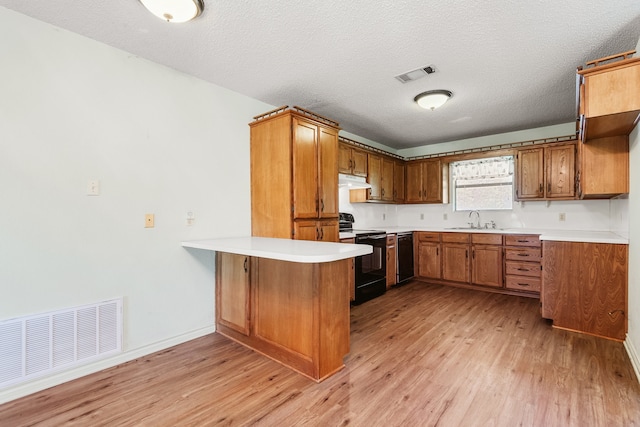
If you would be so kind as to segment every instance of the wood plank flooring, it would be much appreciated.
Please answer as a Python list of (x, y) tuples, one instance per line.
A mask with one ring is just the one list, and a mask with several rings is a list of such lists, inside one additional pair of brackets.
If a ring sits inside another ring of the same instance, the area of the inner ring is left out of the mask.
[(640, 387), (622, 344), (590, 336), (554, 329), (539, 315), (538, 300), (414, 282), (392, 289), (383, 296), (351, 309), (351, 351), (345, 362), (347, 367), (320, 385), (217, 334), (213, 334), (0, 406), (0, 426), (247, 426), (520, 426), (640, 426)]

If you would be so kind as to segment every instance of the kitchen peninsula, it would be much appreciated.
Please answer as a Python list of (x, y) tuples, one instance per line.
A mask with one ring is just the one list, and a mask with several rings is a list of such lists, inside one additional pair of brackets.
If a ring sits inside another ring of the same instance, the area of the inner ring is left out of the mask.
[(344, 367), (343, 358), (349, 351), (349, 318), (350, 292), (348, 278), (352, 272), (350, 258), (371, 253), (373, 248), (367, 245), (346, 244), (257, 237), (234, 238), (188, 241), (182, 242), (182, 247), (216, 251), (216, 328), (219, 333), (283, 364), (318, 382), (330, 376)]

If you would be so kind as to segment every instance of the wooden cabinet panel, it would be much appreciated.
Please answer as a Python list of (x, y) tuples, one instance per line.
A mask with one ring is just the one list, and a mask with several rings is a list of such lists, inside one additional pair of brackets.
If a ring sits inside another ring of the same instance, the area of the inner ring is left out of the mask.
[(409, 162), (406, 166), (406, 191), (405, 198), (406, 202), (418, 202), (422, 201), (422, 163), (418, 162)]
[(471, 234), (471, 242), (474, 244), (492, 245), (497, 246), (497, 245), (501, 246), (502, 244), (503, 238), (502, 234), (480, 233)]
[(635, 58), (631, 60), (620, 61), (616, 64), (611, 64), (607, 67), (587, 69), (582, 72), (585, 76), (584, 99), (584, 114), (588, 118), (640, 110), (640, 99), (637, 95), (640, 91), (640, 58)]
[(574, 198), (576, 194), (575, 167), (576, 162), (575, 155), (576, 147), (574, 143), (569, 145), (556, 145), (545, 148), (546, 189), (546, 198)]
[(441, 161), (436, 159), (437, 160), (428, 160), (423, 162), (423, 188), (424, 194), (423, 201), (430, 203), (442, 203), (443, 199), (442, 188), (442, 168)]
[(505, 287), (508, 289), (531, 292), (540, 292), (541, 288), (541, 279), (537, 277), (517, 276), (506, 276)]
[(381, 187), (381, 200), (386, 201), (394, 201), (394, 162), (390, 159), (383, 157), (382, 160)]
[(397, 251), (396, 240), (396, 234), (387, 235), (387, 260), (386, 264), (387, 282), (387, 289), (392, 286), (396, 284)]
[(454, 232), (450, 233), (441, 233), (441, 238), (442, 242), (453, 243), (459, 243), (464, 244), (469, 243), (470, 239), (470, 234), (466, 233), (459, 233)]
[(629, 193), (629, 143), (628, 136), (624, 135), (590, 140), (586, 143), (579, 144), (579, 197), (584, 199), (610, 197)]
[(442, 243), (442, 279), (457, 282), (469, 283), (470, 279), (469, 264), (469, 245)]
[(294, 223), (294, 236), (296, 240), (324, 241), (333, 242), (337, 242), (339, 239), (339, 224), (337, 220), (325, 220), (321, 221), (313, 220), (296, 220)]
[(318, 126), (300, 118), (293, 118), (293, 125), (294, 138), (293, 143), (293, 196), (294, 218), (318, 218), (318, 159), (317, 152)]
[(403, 203), (405, 199), (405, 163), (397, 160), (394, 164), (394, 182), (393, 186), (394, 190), (394, 194), (393, 198), (395, 202), (399, 203)]
[(416, 246), (418, 247), (417, 254), (417, 259), (415, 263), (416, 272), (416, 276), (426, 278), (439, 279), (442, 277), (441, 270), (440, 243), (421, 242)]
[(474, 245), (472, 248), (472, 258), (471, 262), (472, 268), (472, 283), (478, 285), (494, 287), (502, 287), (503, 283), (502, 275), (503, 267), (503, 250), (502, 246)]
[(570, 242), (543, 241), (542, 317), (553, 319), (554, 326), (624, 341), (627, 331), (627, 293), (628, 261), (628, 245)]
[(421, 242), (440, 242), (440, 233), (428, 232), (416, 232), (418, 233), (413, 234), (417, 236), (417, 240)]
[(542, 257), (540, 248), (505, 248), (505, 260), (511, 261), (524, 262), (541, 262)]
[(244, 335), (249, 335), (250, 331), (250, 258), (246, 256), (220, 252), (216, 252), (216, 316), (217, 324), (226, 326)]
[(504, 236), (505, 245), (510, 246), (525, 246), (540, 247), (541, 243), (538, 235), (526, 235), (508, 234)]
[(339, 224), (338, 220), (325, 220), (318, 222), (318, 227), (320, 231), (320, 237), (318, 240), (322, 241), (333, 242), (337, 242), (339, 239)]
[(367, 182), (372, 186), (369, 190), (369, 200), (381, 200), (382, 185), (381, 187), (382, 173), (382, 157), (374, 154), (368, 154), (368, 171)]
[(536, 277), (540, 277), (541, 274), (540, 263), (525, 262), (509, 261), (505, 261), (505, 273), (508, 275), (516, 275)]
[[(350, 297), (350, 301), (355, 301), (355, 258), (351, 258), (349, 261), (350, 272), (349, 275), (348, 285)], [(355, 238), (347, 238), (345, 239), (340, 239), (340, 243), (355, 244)]]
[(318, 214), (318, 218), (337, 218), (339, 214), (338, 199), (338, 172), (336, 163), (338, 143), (338, 133), (336, 129), (318, 126), (318, 195), (319, 199)]
[(367, 161), (368, 159), (367, 153), (361, 150), (353, 149), (352, 152), (352, 174), (358, 176), (367, 177), (368, 165)]
[(345, 174), (366, 177), (367, 175), (367, 153), (364, 151), (350, 146), (344, 143), (339, 143), (338, 164), (338, 171)]
[(517, 152), (516, 167), (517, 172), (516, 179), (516, 198), (520, 200), (543, 198), (544, 194), (544, 152), (543, 148), (535, 148), (533, 149), (521, 150)]

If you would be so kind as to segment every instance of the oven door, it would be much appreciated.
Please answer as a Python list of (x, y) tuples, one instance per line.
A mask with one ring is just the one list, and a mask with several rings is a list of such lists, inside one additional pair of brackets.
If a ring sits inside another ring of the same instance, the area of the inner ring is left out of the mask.
[(386, 234), (363, 236), (356, 236), (356, 243), (361, 244), (367, 244), (373, 246), (373, 253), (355, 258), (355, 303), (358, 304), (384, 294), (386, 290)]

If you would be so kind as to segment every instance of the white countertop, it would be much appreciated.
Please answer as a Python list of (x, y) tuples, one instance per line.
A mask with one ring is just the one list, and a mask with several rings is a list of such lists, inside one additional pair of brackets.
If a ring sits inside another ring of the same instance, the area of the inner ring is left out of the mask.
[(227, 238), (185, 241), (181, 243), (183, 247), (200, 249), (280, 260), (302, 263), (321, 263), (341, 260), (372, 253), (372, 247), (369, 245), (306, 241), (299, 240), (253, 237), (239, 237), (235, 238)]
[[(446, 228), (441, 227), (367, 227), (367, 229), (372, 229), (385, 231), (389, 234), (414, 231), (445, 232), (482, 233), (511, 234), (534, 234), (539, 235), (541, 240), (556, 241), (585, 242), (590, 243), (629, 244), (628, 238), (608, 231), (568, 230), (535, 229), (527, 228), (493, 229)], [(354, 237), (355, 233), (348, 233), (340, 232), (340, 239), (345, 238)]]

